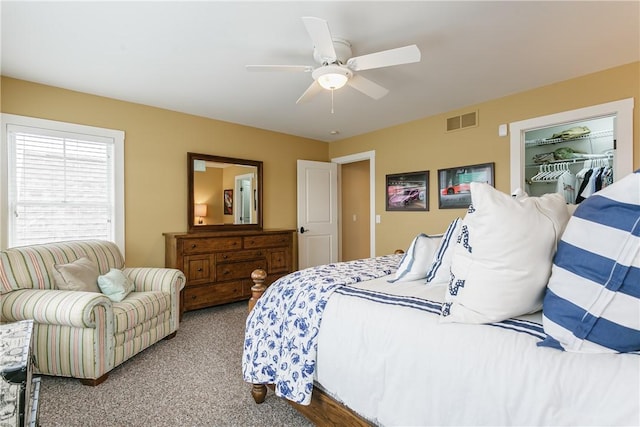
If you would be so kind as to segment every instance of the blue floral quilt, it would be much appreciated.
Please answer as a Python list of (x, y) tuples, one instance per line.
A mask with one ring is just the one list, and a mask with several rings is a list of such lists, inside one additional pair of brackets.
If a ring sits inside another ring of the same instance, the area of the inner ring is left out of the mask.
[(258, 301), (247, 318), (245, 336), (242, 367), (244, 380), (256, 384), (275, 384), (275, 390), (277, 395), (307, 406), (310, 402), (316, 365), (317, 337), (324, 309), (331, 294), (340, 287), (380, 277), (394, 273), (402, 255), (388, 255), (379, 257), (324, 265), (295, 272), (284, 277), (272, 284)]

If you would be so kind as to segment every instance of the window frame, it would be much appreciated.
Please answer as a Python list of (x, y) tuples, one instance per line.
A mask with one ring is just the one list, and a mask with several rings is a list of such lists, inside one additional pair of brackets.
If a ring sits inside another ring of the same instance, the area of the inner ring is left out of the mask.
[(113, 229), (115, 242), (124, 256), (125, 250), (125, 210), (124, 187), (124, 131), (71, 123), (37, 118), (10, 114), (0, 113), (0, 123), (1, 127), (0, 146), (0, 249), (7, 249), (10, 245), (8, 200), (9, 196), (9, 157), (15, 154), (9, 152), (9, 145), (8, 132), (11, 125), (24, 127), (45, 129), (66, 134), (86, 135), (112, 139), (114, 143), (114, 220)]

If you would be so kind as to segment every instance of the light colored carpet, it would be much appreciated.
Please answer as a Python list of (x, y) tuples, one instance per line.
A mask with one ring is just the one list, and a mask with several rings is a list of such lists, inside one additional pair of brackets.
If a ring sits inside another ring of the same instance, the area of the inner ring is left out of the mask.
[(264, 403), (257, 406), (250, 395), (250, 385), (242, 381), (241, 366), (242, 346), (246, 313), (246, 301), (184, 313), (176, 338), (169, 340), (162, 340), (111, 371), (107, 380), (96, 387), (84, 386), (77, 379), (43, 376), (40, 398), (40, 423), (42, 427), (55, 426), (306, 426), (313, 425), (270, 390)]

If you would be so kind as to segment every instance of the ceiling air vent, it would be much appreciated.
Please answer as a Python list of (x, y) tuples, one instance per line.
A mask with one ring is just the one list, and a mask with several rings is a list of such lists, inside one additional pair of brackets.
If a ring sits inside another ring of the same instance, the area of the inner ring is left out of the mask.
[(477, 112), (471, 112), (462, 115), (453, 117), (447, 118), (447, 131), (452, 131), (470, 127), (474, 127), (477, 126)]

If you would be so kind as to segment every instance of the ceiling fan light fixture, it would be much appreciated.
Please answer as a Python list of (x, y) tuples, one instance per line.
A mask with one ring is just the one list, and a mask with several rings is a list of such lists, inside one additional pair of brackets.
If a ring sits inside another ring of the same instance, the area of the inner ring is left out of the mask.
[(339, 89), (345, 85), (348, 79), (345, 75), (341, 74), (332, 73), (328, 73), (318, 78), (319, 84), (325, 89), (330, 90), (334, 90)]
[(328, 65), (316, 69), (312, 73), (313, 78), (317, 81), (320, 86), (327, 90), (334, 90), (342, 88), (352, 76), (351, 70), (335, 65)]

